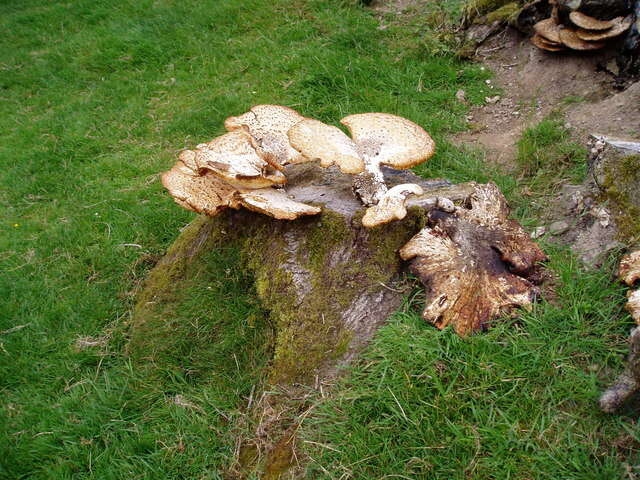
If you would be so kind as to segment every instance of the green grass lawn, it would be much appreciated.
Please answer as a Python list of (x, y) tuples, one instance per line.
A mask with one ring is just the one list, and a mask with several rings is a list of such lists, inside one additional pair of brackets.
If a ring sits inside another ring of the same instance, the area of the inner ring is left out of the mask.
[[(0, 2), (0, 300), (0, 479), (220, 479), (233, 459), (236, 436), (246, 428), (245, 409), (268, 356), (265, 346), (269, 331), (249, 279), (237, 270), (237, 252), (230, 248), (210, 253), (217, 270), (199, 272), (208, 292), (187, 284), (182, 291), (200, 343), (183, 342), (174, 359), (162, 365), (132, 364), (125, 351), (131, 308), (143, 277), (194, 215), (177, 207), (160, 186), (159, 173), (170, 166), (179, 150), (221, 134), (223, 119), (261, 102), (287, 105), (332, 124), (347, 114), (370, 111), (397, 113), (423, 125), (438, 143), (438, 153), (419, 173), (454, 180), (496, 181), (518, 207), (516, 213), (526, 225), (536, 224), (515, 180), (482, 165), (480, 155), (454, 148), (446, 137), (464, 128), (465, 107), (454, 99), (461, 87), (473, 103), (485, 97), (487, 72), (453, 58), (436, 24), (458, 10), (455, 1), (431, 6), (425, 20), (379, 30), (377, 21), (354, 1), (327, 0), (87, 1), (17, 0)], [(558, 276), (557, 298), (485, 335), (462, 341), (449, 331), (439, 332), (418, 320), (419, 295), (381, 331), (363, 359), (346, 374), (330, 399), (322, 400), (303, 425), (310, 465), (309, 478), (619, 479), (637, 459), (638, 429), (631, 417), (606, 417), (596, 410), (597, 391), (621, 368), (629, 317), (622, 313), (623, 289), (614, 283), (609, 268), (585, 274), (567, 252), (550, 249), (551, 266)], [(205, 345), (210, 346), (203, 358), (190, 355)]]

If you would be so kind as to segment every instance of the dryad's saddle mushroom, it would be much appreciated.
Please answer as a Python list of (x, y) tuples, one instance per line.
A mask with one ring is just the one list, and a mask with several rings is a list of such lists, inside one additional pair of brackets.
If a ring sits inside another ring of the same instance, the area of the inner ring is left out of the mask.
[[(571, 11), (562, 24), (558, 13), (557, 2), (548, 2), (553, 5), (552, 16), (536, 23), (533, 27), (535, 34), (531, 39), (532, 43), (541, 49), (554, 52), (561, 51), (567, 48), (584, 51), (602, 49), (605, 45), (605, 41), (618, 36), (630, 28), (632, 24), (632, 16), (625, 17), (621, 16), (608, 20), (597, 19), (578, 11)], [(577, 2), (578, 7), (581, 2)], [(570, 7), (571, 3), (566, 6)]]
[[(299, 153), (289, 156), (290, 147), (287, 137), (280, 134), (281, 129), (274, 126), (275, 133), (269, 132), (268, 122), (276, 123), (274, 118), (289, 125), (293, 118), (303, 118), (293, 110), (277, 106), (265, 105), (253, 108), (259, 113), (232, 117), (225, 122), (231, 131), (207, 143), (199, 144), (195, 150), (186, 150), (180, 153), (178, 161), (173, 168), (162, 176), (162, 182), (178, 204), (190, 210), (212, 216), (227, 208), (237, 209), (243, 207), (281, 219), (291, 220), (304, 215), (314, 215), (320, 213), (320, 208), (294, 201), (288, 197), (285, 190), (272, 188), (286, 183), (286, 177), (278, 168), (292, 160), (302, 158)], [(255, 136), (251, 135), (252, 128)]]
[(351, 138), (338, 129), (314, 120), (307, 120), (295, 126), (289, 133), (291, 144), (305, 156), (320, 159), (321, 165), (326, 166), (337, 163), (343, 172), (358, 173), (354, 180), (354, 190), (365, 206), (373, 206), (379, 203), (387, 191), (381, 166), (385, 165), (397, 169), (408, 169), (429, 159), (435, 152), (435, 144), (427, 132), (419, 126), (404, 118), (384, 113), (366, 113), (347, 116), (341, 120), (351, 133)]

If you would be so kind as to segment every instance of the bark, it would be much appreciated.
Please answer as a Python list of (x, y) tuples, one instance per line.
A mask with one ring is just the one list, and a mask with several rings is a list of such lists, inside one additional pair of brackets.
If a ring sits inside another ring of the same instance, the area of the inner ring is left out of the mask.
[(640, 388), (640, 328), (636, 328), (631, 332), (630, 341), (630, 351), (624, 372), (616, 379), (615, 383), (602, 394), (599, 401), (600, 407), (604, 412), (613, 413), (624, 405)]
[(640, 76), (640, 0), (636, 0), (634, 8), (635, 21), (627, 33), (620, 53), (616, 60), (619, 71), (619, 78), (623, 80), (637, 80)]

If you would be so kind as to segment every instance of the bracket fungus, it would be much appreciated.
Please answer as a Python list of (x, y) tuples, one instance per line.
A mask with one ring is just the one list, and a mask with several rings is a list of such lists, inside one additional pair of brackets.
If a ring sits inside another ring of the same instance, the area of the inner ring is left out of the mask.
[(457, 333), (464, 336), (487, 327), (492, 320), (518, 306), (528, 307), (537, 296), (537, 264), (546, 259), (544, 253), (515, 220), (508, 219), (509, 210), (506, 200), (493, 183), (478, 186), (470, 197), (468, 207), (454, 207), (452, 214), (437, 208), (430, 211), (428, 217), (428, 225), (399, 250), (402, 259), (411, 261), (410, 270), (418, 276), (427, 289), (427, 300), (422, 317), (441, 329), (451, 324)]
[(632, 24), (632, 16), (625, 17), (621, 16), (609, 20), (594, 18), (579, 11), (572, 11), (567, 15), (559, 16), (557, 3), (549, 1), (549, 4), (553, 6), (551, 16), (536, 23), (533, 27), (535, 34), (530, 40), (536, 46), (541, 49), (554, 52), (561, 51), (567, 48), (580, 51), (597, 50), (604, 48), (606, 44), (604, 41), (619, 36), (630, 28)]
[(433, 156), (435, 152), (435, 143), (427, 132), (421, 127), (407, 119), (394, 115), (382, 113), (365, 113), (352, 115), (345, 117), (341, 121), (349, 130), (360, 155), (364, 159), (365, 170), (355, 177), (353, 187), (356, 194), (366, 206), (376, 205), (388, 190), (381, 169), (382, 164), (398, 170), (409, 169), (424, 162)]
[(282, 186), (286, 181), (285, 175), (272, 167), (254, 146), (253, 139), (245, 128), (239, 128), (198, 146), (193, 150), (184, 150), (179, 154), (178, 161), (171, 170), (162, 174), (162, 183), (180, 206), (190, 210), (212, 216), (227, 208), (237, 209), (243, 206), (248, 209), (261, 212), (277, 219), (291, 220), (304, 215), (314, 215), (320, 213), (319, 208), (295, 201), (289, 198), (284, 189), (274, 189), (273, 186)]
[(388, 191), (381, 168), (382, 165), (401, 170), (413, 167), (429, 159), (435, 152), (435, 144), (427, 132), (419, 126), (407, 119), (395, 115), (383, 113), (365, 113), (346, 116), (340, 122), (348, 128), (351, 134), (351, 139), (339, 129), (315, 120), (307, 120), (295, 126), (288, 134), (294, 148), (298, 149), (304, 156), (314, 159), (320, 159), (322, 167), (336, 163), (345, 173), (357, 173), (353, 185), (354, 191), (365, 206), (377, 205)]
[[(640, 279), (640, 250), (637, 250), (624, 256), (621, 261), (618, 274), (621, 280), (629, 286), (633, 287)], [(628, 295), (627, 309), (638, 325), (640, 325), (640, 288), (629, 292)]]
[(246, 128), (253, 140), (253, 145), (257, 152), (267, 163), (280, 170), (286, 165), (307, 161), (305, 157), (290, 145), (287, 134), (290, 128), (305, 118), (297, 112), (289, 107), (277, 105), (258, 105), (251, 108), (250, 111), (236, 117), (228, 117), (223, 124), (228, 131), (232, 131)]

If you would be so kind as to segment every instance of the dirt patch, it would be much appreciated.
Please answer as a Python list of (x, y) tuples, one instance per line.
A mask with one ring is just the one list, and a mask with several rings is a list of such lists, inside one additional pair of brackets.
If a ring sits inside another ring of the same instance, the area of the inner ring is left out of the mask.
[(594, 133), (616, 137), (632, 137), (637, 139), (640, 135), (640, 82), (636, 82), (624, 91), (613, 94), (597, 102), (577, 105), (567, 112), (567, 120), (582, 133)]
[[(516, 143), (527, 126), (535, 124), (556, 109), (561, 108), (568, 112), (580, 106), (582, 114), (577, 118), (568, 117), (568, 125), (580, 127), (590, 134), (593, 127), (587, 119), (606, 123), (602, 128), (618, 130), (625, 119), (624, 115), (613, 115), (603, 119), (596, 113), (599, 103), (613, 95), (612, 77), (597, 66), (609, 64), (615, 56), (615, 48), (593, 54), (582, 54), (577, 52), (552, 54), (541, 50), (532, 45), (526, 37), (512, 29), (507, 29), (485, 42), (477, 51), (477, 57), (496, 74), (490, 85), (496, 87), (496, 96), (486, 98), (487, 104), (473, 108), (467, 118), (472, 127), (471, 131), (458, 135), (455, 140), (460, 143), (473, 143), (486, 149), (488, 160), (508, 167), (513, 165), (516, 153)], [(635, 113), (636, 120), (640, 120), (640, 112)]]
[[(614, 90), (614, 77), (609, 71), (616, 71), (615, 58), (621, 47), (620, 42), (611, 44), (607, 49), (596, 52), (580, 52), (576, 51), (553, 53), (543, 51), (532, 45), (527, 37), (514, 29), (507, 28), (483, 42), (476, 52), (476, 58), (494, 72), (494, 78), (487, 83), (497, 92), (487, 97), (485, 105), (472, 108), (466, 118), (471, 129), (455, 137), (454, 141), (459, 144), (472, 144), (485, 149), (488, 161), (510, 168), (515, 166), (516, 144), (526, 127), (538, 123), (553, 111), (560, 109), (564, 112), (567, 126), (574, 130), (579, 142), (585, 144), (589, 134), (598, 133), (606, 135), (640, 137), (640, 81), (622, 92)], [(427, 11), (427, 0), (374, 0), (370, 6), (380, 15), (381, 28), (385, 28), (383, 17), (397, 14), (398, 21)], [(486, 29), (485, 24), (471, 27), (479, 30)]]

